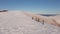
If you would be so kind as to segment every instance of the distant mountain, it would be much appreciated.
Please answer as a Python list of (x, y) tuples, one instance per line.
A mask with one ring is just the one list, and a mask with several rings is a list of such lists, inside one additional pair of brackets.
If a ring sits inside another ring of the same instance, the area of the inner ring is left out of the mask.
[(60, 14), (39, 14), (37, 15), (48, 16), (55, 16)]

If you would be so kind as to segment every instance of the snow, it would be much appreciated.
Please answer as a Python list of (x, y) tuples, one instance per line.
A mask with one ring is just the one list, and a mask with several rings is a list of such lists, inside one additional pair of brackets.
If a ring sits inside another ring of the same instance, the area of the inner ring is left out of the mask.
[(30, 17), (26, 15), (22, 12), (8, 12), (4, 13), (0, 13), (0, 34), (60, 34), (60, 28), (56, 26), (48, 24), (49, 23), (45, 23), (44, 25), (39, 22), (32, 20), (31, 17)]
[(54, 19), (59, 25), (60, 23), (60, 15), (56, 15), (58, 16), (51, 16), (48, 18)]

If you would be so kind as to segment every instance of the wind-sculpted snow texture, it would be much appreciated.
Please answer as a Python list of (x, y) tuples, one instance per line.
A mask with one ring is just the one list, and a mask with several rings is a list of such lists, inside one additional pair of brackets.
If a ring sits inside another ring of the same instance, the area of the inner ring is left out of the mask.
[(39, 22), (38, 22), (34, 20), (31, 19), (33, 18), (26, 15), (22, 12), (7, 12), (5, 13), (0, 13), (0, 34), (60, 34), (60, 28), (56, 26), (48, 24), (49, 23), (45, 23), (44, 25)]

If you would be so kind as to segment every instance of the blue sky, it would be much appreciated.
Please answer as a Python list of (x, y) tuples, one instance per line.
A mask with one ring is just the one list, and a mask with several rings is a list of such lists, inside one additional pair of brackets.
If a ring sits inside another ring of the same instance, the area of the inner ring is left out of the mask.
[(4, 9), (13, 10), (18, 10), (29, 11), (35, 13), (48, 13), (46, 14), (53, 13), (60, 13), (60, 0), (0, 0), (0, 10)]

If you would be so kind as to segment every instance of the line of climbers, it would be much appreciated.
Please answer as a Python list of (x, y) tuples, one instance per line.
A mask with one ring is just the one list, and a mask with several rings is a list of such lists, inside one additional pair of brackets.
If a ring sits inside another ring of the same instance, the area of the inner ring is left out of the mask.
[(41, 22), (44, 26), (44, 20), (40, 21), (40, 20), (41, 19), (37, 18), (32, 17), (32, 20), (34, 20), (38, 22)]
[[(32, 20), (34, 20), (43, 24), (44, 25), (44, 22), (45, 22), (44, 19), (40, 19), (38, 17), (32, 17)], [(51, 22), (49, 22), (51, 24), (56, 26), (59, 26), (60, 27), (60, 24), (56, 22), (56, 20), (53, 19), (51, 19)], [(48, 21), (47, 22), (48, 22)]]

